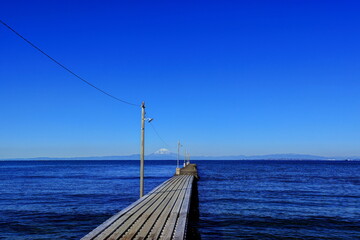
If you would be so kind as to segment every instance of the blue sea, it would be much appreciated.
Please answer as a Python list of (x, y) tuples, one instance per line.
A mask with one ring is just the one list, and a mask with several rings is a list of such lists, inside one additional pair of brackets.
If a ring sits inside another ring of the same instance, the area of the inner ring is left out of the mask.
[[(360, 162), (349, 161), (197, 161), (200, 178), (198, 183), (199, 209), (199, 219), (191, 224), (197, 229), (202, 239), (360, 239)], [(0, 161), (0, 239), (79, 239), (111, 216), (136, 200), (139, 194), (139, 161)], [(176, 161), (145, 161), (145, 191), (147, 192), (172, 176), (176, 166)]]

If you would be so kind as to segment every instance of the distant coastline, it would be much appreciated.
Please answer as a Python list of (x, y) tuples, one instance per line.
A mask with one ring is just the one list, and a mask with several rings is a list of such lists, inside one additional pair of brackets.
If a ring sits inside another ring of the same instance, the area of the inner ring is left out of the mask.
[[(290, 161), (360, 161), (360, 156), (348, 156), (328, 157), (312, 155), (296, 154), (272, 154), (270, 155), (261, 155), (247, 156), (243, 155), (225, 156), (194, 156), (190, 158), (193, 160), (251, 160), (267, 160)], [(140, 158), (139, 154), (132, 154), (134, 155), (116, 156), (75, 157), (45, 157), (23, 158), (1, 158), (0, 161), (29, 161), (33, 160), (40, 161), (73, 160), (88, 160), (86, 161), (95, 160), (137, 160)], [(146, 156), (146, 160), (177, 160), (177, 155), (170, 152), (166, 154), (158, 154), (154, 153)], [(183, 159), (183, 156), (180, 156), (180, 159)]]

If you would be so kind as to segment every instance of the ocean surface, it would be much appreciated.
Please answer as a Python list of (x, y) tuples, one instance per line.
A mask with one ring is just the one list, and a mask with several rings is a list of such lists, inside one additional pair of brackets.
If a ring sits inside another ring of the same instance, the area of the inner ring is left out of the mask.
[[(360, 162), (350, 161), (346, 162), (308, 161), (196, 161), (201, 179), (198, 183), (200, 218), (193, 224), (197, 229), (202, 239), (360, 239)], [(115, 213), (137, 200), (139, 184), (139, 163), (135, 161), (0, 161), (0, 239), (79, 239)], [(145, 161), (145, 193), (174, 175), (176, 161)]]

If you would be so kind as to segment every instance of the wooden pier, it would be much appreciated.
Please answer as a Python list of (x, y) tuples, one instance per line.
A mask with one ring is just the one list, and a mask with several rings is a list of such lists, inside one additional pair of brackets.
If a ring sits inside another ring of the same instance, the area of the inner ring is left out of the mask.
[(198, 178), (196, 164), (189, 164), (178, 171), (173, 177), (166, 181), (138, 200), (106, 221), (81, 239), (83, 240), (124, 239), (128, 240), (133, 239), (174, 239), (178, 240), (182, 239), (186, 239), (187, 227), (191, 202), (193, 191), (193, 187)]

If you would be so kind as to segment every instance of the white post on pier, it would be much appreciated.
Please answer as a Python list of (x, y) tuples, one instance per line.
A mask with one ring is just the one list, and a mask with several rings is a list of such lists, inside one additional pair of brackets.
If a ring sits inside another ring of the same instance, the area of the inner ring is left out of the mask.
[(178, 147), (177, 158), (177, 162), (176, 173), (174, 174), (179, 175), (180, 175), (179, 159), (180, 151), (180, 147), (182, 147), (182, 144), (181, 146), (180, 141), (178, 141)]
[(183, 167), (187, 166), (186, 165), (186, 160), (187, 152), (188, 151), (184, 150), (184, 162)]

